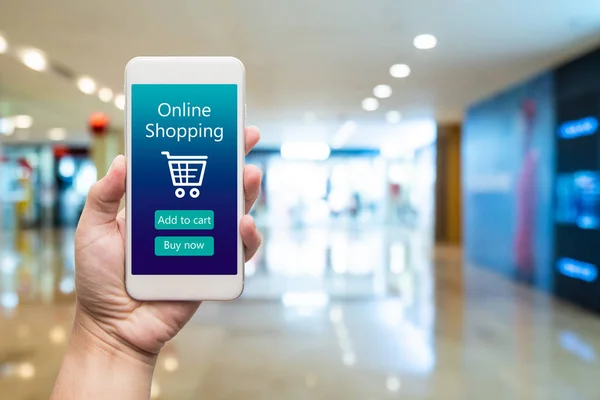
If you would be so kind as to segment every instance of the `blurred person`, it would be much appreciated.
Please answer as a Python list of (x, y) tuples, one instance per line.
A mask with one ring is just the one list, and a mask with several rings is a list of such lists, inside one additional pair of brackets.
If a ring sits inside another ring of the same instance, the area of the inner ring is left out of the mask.
[[(77, 303), (71, 338), (51, 398), (55, 400), (74, 399), (149, 399), (153, 373), (161, 348), (180, 331), (198, 309), (200, 302), (141, 302), (130, 298), (125, 289), (125, 254), (126, 216), (124, 211), (118, 212), (120, 202), (125, 194), (126, 180), (126, 162), (124, 156), (118, 156), (113, 162), (107, 174), (91, 187), (75, 238), (76, 285)], [(240, 223), (240, 231), (246, 251), (246, 262), (255, 254), (261, 242), (261, 237), (251, 216), (245, 214)], [(244, 172), (245, 212), (249, 211), (258, 196), (261, 177), (260, 172), (255, 166), (247, 165)], [(259, 139), (259, 130), (249, 127), (246, 131), (246, 154), (254, 147)]]

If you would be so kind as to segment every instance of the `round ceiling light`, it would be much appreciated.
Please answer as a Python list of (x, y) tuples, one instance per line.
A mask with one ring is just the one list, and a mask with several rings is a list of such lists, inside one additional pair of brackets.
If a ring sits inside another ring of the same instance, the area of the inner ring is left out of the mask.
[(13, 117), (13, 120), (15, 128), (20, 129), (30, 129), (33, 124), (33, 119), (31, 116), (27, 115), (18, 115)]
[(46, 57), (42, 51), (35, 49), (26, 49), (20, 52), (20, 58), (24, 65), (36, 71), (44, 71), (47, 67), (47, 61)]
[(366, 111), (373, 111), (377, 110), (379, 106), (379, 101), (375, 98), (373, 98), (369, 97), (371, 98), (366, 98), (361, 102), (362, 108)]
[(103, 88), (99, 90), (98, 95), (99, 99), (103, 102), (107, 103), (111, 101), (113, 97), (113, 93), (111, 89), (109, 88)]
[(125, 106), (125, 98), (124, 94), (117, 94), (114, 99), (114, 103), (117, 108), (121, 110), (124, 110)]
[(411, 70), (409, 66), (405, 64), (396, 64), (391, 66), (389, 71), (391, 76), (395, 78), (405, 78), (409, 76), (411, 72)]
[(437, 45), (437, 39), (434, 35), (428, 34), (423, 34), (415, 37), (413, 41), (414, 46), (418, 49), (425, 50), (434, 49)]
[(84, 93), (87, 94), (93, 94), (96, 90), (96, 84), (94, 80), (89, 77), (85, 76), (78, 79), (77, 84), (78, 88)]
[(6, 39), (1, 35), (0, 36), (0, 54), (6, 53), (8, 49), (8, 43)]
[(375, 97), (382, 98), (389, 98), (392, 94), (392, 88), (388, 85), (381, 84), (383, 85), (378, 85), (373, 89), (373, 93)]
[(56, 141), (60, 141), (65, 139), (67, 134), (66, 130), (63, 128), (53, 128), (48, 131), (48, 136), (51, 140)]

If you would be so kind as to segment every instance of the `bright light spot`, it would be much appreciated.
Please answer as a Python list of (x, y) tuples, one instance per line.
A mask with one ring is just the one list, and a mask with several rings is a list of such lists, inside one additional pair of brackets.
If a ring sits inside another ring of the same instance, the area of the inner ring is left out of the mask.
[(32, 363), (26, 362), (21, 364), (20, 364), (17, 369), (17, 374), (20, 378), (25, 379), (29, 379), (35, 376), (35, 368)]
[(94, 164), (90, 162), (87, 162), (81, 166), (80, 170), (75, 179), (74, 185), (77, 193), (83, 196), (87, 195), (90, 189), (97, 179), (97, 172), (96, 168)]
[(63, 128), (53, 128), (48, 131), (48, 136), (51, 140), (56, 141), (60, 141), (65, 139), (67, 134), (66, 130)]
[(98, 95), (99, 99), (104, 102), (107, 103), (111, 101), (113, 97), (113, 93), (111, 89), (109, 88), (103, 88), (99, 90)]
[(397, 274), (401, 274), (405, 271), (406, 265), (406, 250), (405, 246), (401, 243), (396, 243), (391, 246), (390, 251), (390, 266), (391, 272)]
[(374, 87), (373, 92), (374, 96), (380, 98), (389, 98), (392, 94), (392, 88), (388, 85), (378, 85)]
[(13, 117), (13, 120), (15, 128), (22, 129), (30, 129), (33, 124), (33, 119), (31, 116), (27, 115), (18, 115)]
[(73, 276), (69, 276), (62, 278), (62, 279), (59, 286), (60, 291), (64, 294), (69, 294), (74, 292), (75, 290), (75, 281)]
[(354, 121), (346, 121), (340, 128), (336, 133), (333, 138), (331, 144), (333, 148), (339, 148), (343, 147), (350, 138), (356, 132), (358, 128), (358, 124)]
[(423, 34), (415, 37), (413, 41), (414, 46), (418, 49), (424, 50), (433, 49), (437, 44), (437, 38), (434, 36), (430, 34)]
[(387, 122), (391, 124), (397, 124), (401, 119), (401, 113), (397, 111), (393, 110), (392, 111), (388, 111), (385, 116)]
[(388, 391), (393, 392), (397, 392), (401, 389), (401, 384), (400, 380), (396, 377), (388, 377), (386, 381), (386, 387)]
[(375, 98), (365, 98), (362, 102), (361, 104), (362, 108), (366, 111), (374, 111), (378, 109), (379, 105), (379, 101)]
[(330, 148), (326, 143), (320, 142), (289, 142), (283, 144), (280, 151), (282, 158), (292, 160), (306, 160), (321, 161), (327, 159), (330, 154)]
[(411, 70), (409, 66), (405, 64), (396, 64), (391, 66), (389, 71), (391, 76), (397, 78), (405, 78), (409, 76), (411, 72)]
[(327, 294), (323, 292), (285, 292), (282, 297), (282, 302), (285, 307), (309, 307), (320, 308), (325, 306), (329, 303), (329, 298)]
[(0, 303), (4, 308), (8, 309), (12, 309), (16, 308), (19, 303), (19, 298), (16, 292), (3, 292), (0, 298)]
[(65, 328), (61, 326), (54, 326), (49, 332), (49, 337), (52, 343), (56, 344), (60, 344), (65, 342), (67, 337)]
[(151, 385), (151, 393), (150, 395), (151, 399), (155, 399), (159, 398), (161, 394), (161, 390), (160, 386), (157, 382), (153, 381)]
[(340, 306), (335, 306), (331, 308), (330, 313), (330, 320), (335, 323), (341, 322), (343, 318), (343, 312)]
[(13, 274), (17, 268), (20, 260), (19, 256), (12, 252), (7, 252), (0, 261), (0, 271), (6, 274)]
[(72, 157), (70, 156), (65, 156), (60, 159), (58, 167), (59, 173), (59, 175), (63, 178), (72, 178), (75, 172), (75, 163)]
[(6, 53), (8, 49), (8, 43), (6, 39), (2, 36), (0, 34), (0, 54)]
[(124, 110), (125, 106), (125, 95), (123, 94), (117, 94), (114, 99), (114, 103), (117, 108), (121, 110)]
[(170, 356), (165, 358), (164, 362), (164, 366), (165, 370), (169, 372), (173, 372), (177, 370), (179, 367), (179, 363), (177, 359), (174, 357)]
[(0, 118), (0, 134), (6, 135), (10, 135), (14, 133), (15, 128), (14, 121), (12, 118)]
[(409, 178), (410, 174), (410, 170), (406, 165), (398, 164), (394, 164), (390, 166), (388, 173), (388, 177), (391, 183), (404, 183)]
[(83, 93), (88, 94), (93, 94), (96, 90), (96, 84), (94, 80), (92, 78), (88, 77), (81, 77), (77, 82), (78, 87)]
[(343, 354), (342, 360), (344, 364), (345, 365), (351, 367), (349, 366), (354, 366), (356, 363), (356, 357), (354, 353), (350, 352), (347, 352)]
[(20, 58), (23, 63), (28, 67), (36, 71), (44, 71), (47, 67), (47, 60), (45, 55), (40, 51), (36, 49), (27, 49), (20, 52)]

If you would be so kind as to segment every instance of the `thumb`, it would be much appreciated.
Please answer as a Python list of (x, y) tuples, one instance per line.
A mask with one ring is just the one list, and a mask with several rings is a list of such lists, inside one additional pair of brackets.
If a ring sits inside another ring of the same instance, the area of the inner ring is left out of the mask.
[(108, 223), (115, 220), (118, 212), (121, 200), (125, 194), (126, 164), (124, 155), (118, 155), (113, 161), (106, 175), (98, 181), (90, 188), (82, 216), (86, 223), (92, 225), (100, 225)]

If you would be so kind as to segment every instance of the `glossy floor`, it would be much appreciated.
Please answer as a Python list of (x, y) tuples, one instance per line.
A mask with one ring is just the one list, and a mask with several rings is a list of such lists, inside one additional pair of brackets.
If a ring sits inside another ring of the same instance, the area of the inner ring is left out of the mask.
[[(369, 400), (398, 398), (412, 399), (598, 399), (597, 377), (599, 373), (600, 318), (557, 302), (545, 296), (478, 269), (463, 268), (458, 250), (437, 248), (433, 253), (428, 243), (389, 229), (359, 230), (298, 230), (268, 231), (262, 253), (248, 267), (247, 291), (241, 300), (229, 304), (205, 303), (183, 332), (165, 347), (155, 374), (153, 397), (159, 399), (346, 399)], [(0, 399), (44, 399), (48, 396), (67, 341), (73, 309), (72, 231), (3, 233), (0, 284)]]

